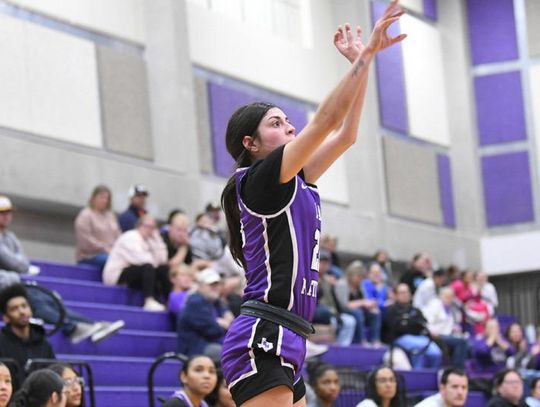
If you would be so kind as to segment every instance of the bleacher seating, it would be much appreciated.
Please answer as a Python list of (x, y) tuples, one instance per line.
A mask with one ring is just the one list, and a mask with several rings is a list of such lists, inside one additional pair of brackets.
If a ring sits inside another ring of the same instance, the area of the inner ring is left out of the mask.
[[(123, 287), (113, 287), (102, 285), (99, 270), (88, 266), (76, 266), (40, 261), (36, 263), (42, 270), (38, 276), (26, 277), (60, 293), (70, 308), (96, 320), (107, 320), (124, 319), (127, 325), (117, 334), (99, 343), (93, 343), (88, 340), (74, 346), (68, 338), (58, 333), (49, 338), (59, 359), (64, 360), (74, 359), (88, 361), (93, 372), (97, 406), (148, 406), (147, 375), (154, 358), (163, 353), (176, 350), (176, 334), (173, 329), (173, 322), (166, 312), (146, 312), (141, 309), (142, 298), (140, 293)], [(329, 351), (320, 357), (324, 362), (365, 372), (382, 363), (385, 348), (367, 348), (356, 345), (345, 347), (330, 344)], [(409, 394), (426, 396), (437, 391), (436, 372), (432, 370), (415, 370), (402, 373)], [(178, 374), (180, 365), (178, 361), (165, 361), (155, 372), (155, 396), (168, 396), (179, 386)], [(346, 388), (336, 403), (340, 407), (354, 407), (363, 397), (365, 390)], [(482, 393), (471, 392), (466, 407), (484, 406), (486, 401)]]

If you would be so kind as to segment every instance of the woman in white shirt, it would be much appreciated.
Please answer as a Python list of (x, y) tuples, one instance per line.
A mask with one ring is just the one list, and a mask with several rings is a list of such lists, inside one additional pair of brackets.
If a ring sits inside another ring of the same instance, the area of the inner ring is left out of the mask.
[(400, 407), (406, 405), (405, 393), (403, 384), (396, 372), (388, 367), (382, 366), (377, 368), (369, 374), (366, 387), (366, 398), (355, 407)]

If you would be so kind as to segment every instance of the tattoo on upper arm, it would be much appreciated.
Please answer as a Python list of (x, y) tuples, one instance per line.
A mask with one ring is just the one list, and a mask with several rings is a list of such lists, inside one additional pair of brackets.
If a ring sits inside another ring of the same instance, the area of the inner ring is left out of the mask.
[(360, 70), (365, 64), (364, 60), (363, 59), (359, 59), (355, 65), (353, 73), (353, 76), (357, 76)]

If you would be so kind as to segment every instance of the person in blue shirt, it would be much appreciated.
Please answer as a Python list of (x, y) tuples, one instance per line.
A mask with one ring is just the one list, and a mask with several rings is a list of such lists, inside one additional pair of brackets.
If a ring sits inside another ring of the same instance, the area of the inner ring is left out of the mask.
[(118, 221), (122, 232), (134, 229), (139, 218), (147, 213), (145, 207), (147, 198), (149, 194), (148, 189), (144, 185), (139, 184), (131, 186), (128, 193), (130, 204), (128, 208), (118, 216)]

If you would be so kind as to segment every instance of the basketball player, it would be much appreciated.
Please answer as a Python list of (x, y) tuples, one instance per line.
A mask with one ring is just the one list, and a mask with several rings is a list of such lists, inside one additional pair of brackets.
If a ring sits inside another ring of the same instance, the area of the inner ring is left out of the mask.
[(359, 28), (354, 39), (349, 25), (338, 28), (333, 41), (339, 50), (353, 65), (323, 101), (312, 119), (298, 136), (284, 112), (276, 106), (265, 103), (256, 103), (239, 108), (231, 117), (227, 127), (226, 140), (227, 149), (237, 163), (238, 170), (229, 180), (222, 194), (222, 202), (231, 235), (231, 253), (244, 267), (247, 281), (241, 313), (229, 329), (223, 345), (222, 368), (236, 405), (274, 407), (305, 406), (305, 388), (301, 375), (306, 346), (306, 339), (313, 329), (310, 323), (316, 305), (321, 227), (320, 199), (315, 182), (343, 152), (355, 142), (367, 83), (369, 67), (376, 53), (404, 39), (404, 34), (391, 38), (387, 32), (390, 25), (404, 13), (394, 0), (376, 23), (367, 45), (362, 44)]

